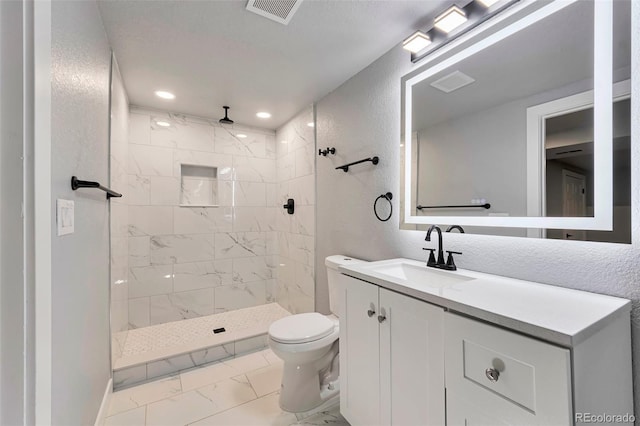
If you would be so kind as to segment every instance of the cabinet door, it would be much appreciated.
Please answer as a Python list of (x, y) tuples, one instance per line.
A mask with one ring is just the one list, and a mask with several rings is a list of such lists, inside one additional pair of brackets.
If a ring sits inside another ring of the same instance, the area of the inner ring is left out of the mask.
[(444, 346), (443, 335), (444, 312), (442, 308), (381, 288), (380, 293), (380, 313), (387, 318), (380, 323), (380, 354), (381, 424), (403, 426), (425, 425), (434, 426), (445, 424)]
[[(378, 287), (372, 284), (343, 275), (339, 275), (344, 285), (344, 296), (342, 306), (340, 310), (340, 395), (341, 413), (352, 425), (380, 425), (379, 416), (380, 389), (379, 372), (379, 329), (377, 317), (378, 313)], [(369, 315), (370, 310), (376, 313)]]
[(449, 425), (494, 425), (503, 424), (523, 426), (534, 425), (572, 425), (572, 410), (570, 356), (569, 350), (497, 327), (450, 313), (445, 313), (445, 341), (447, 404), (447, 419)]

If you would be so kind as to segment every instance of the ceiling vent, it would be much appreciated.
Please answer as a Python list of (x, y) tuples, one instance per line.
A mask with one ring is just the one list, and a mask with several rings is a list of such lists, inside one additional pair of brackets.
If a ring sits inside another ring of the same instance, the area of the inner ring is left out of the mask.
[(302, 0), (249, 0), (246, 9), (257, 14), (282, 24), (287, 25), (297, 10)]
[(443, 92), (448, 93), (452, 92), (470, 84), (476, 81), (476, 80), (469, 76), (459, 71), (456, 71), (443, 77), (432, 83), (431, 82), (431, 86)]

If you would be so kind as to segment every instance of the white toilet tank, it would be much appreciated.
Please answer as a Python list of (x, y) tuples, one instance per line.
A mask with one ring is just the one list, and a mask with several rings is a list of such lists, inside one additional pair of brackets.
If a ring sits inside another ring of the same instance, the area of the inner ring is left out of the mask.
[(367, 262), (366, 261), (342, 255), (334, 255), (326, 257), (325, 264), (327, 268), (327, 275), (330, 304), (330, 310), (334, 315), (339, 316), (339, 312), (341, 307), (343, 295), (343, 285), (344, 281), (340, 278), (342, 274), (339, 272), (338, 267), (344, 265)]

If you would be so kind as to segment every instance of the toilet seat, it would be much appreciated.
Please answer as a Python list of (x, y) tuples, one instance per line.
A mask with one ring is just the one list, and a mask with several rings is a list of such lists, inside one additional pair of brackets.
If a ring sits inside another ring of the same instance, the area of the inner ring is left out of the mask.
[(315, 312), (294, 315), (280, 319), (271, 324), (268, 332), (271, 339), (279, 343), (292, 344), (298, 344), (312, 342), (323, 338), (331, 334), (335, 328), (335, 322), (321, 314)]

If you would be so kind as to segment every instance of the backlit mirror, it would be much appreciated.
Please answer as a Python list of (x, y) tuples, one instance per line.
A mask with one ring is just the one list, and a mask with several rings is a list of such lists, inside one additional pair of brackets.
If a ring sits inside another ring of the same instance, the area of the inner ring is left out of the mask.
[(474, 39), (465, 47), (431, 62), (402, 78), (404, 170), (403, 225), (458, 224), (467, 227), (467, 231), (506, 235), (618, 242), (630, 242), (630, 1), (581, 1), (552, 1), (522, 17)]

